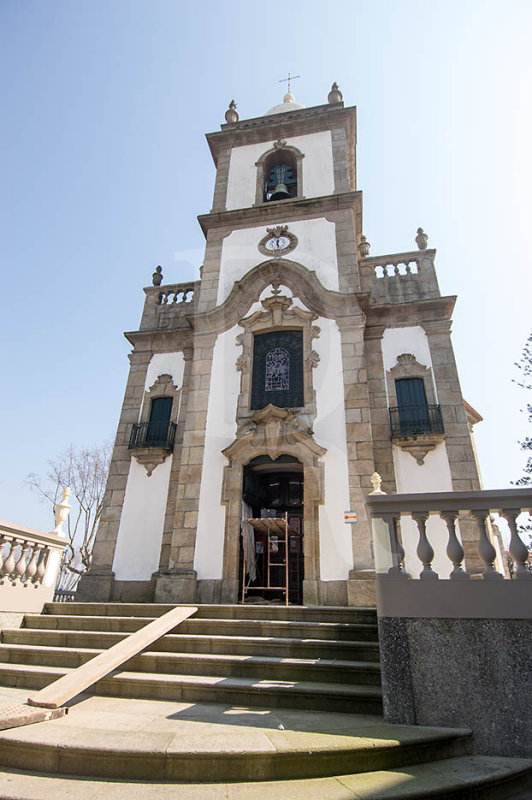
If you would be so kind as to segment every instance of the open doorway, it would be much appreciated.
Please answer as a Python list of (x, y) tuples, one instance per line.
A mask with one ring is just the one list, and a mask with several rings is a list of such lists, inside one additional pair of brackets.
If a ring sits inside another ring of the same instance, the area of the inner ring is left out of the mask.
[[(293, 456), (283, 455), (274, 461), (265, 454), (252, 459), (243, 469), (242, 518), (285, 518), (286, 513), (289, 527), (288, 546), (288, 600), (290, 604), (302, 605), (302, 592), (304, 573), (303, 541), (303, 465)], [(286, 594), (280, 590), (270, 589), (266, 591), (263, 587), (285, 585), (286, 575), (284, 536), (270, 543), (266, 534), (248, 528), (244, 533), (246, 540), (246, 572), (243, 568), (244, 540), (241, 536), (239, 573), (240, 577), (239, 597), (243, 596), (243, 581), (245, 581), (246, 599), (250, 602), (285, 602)]]

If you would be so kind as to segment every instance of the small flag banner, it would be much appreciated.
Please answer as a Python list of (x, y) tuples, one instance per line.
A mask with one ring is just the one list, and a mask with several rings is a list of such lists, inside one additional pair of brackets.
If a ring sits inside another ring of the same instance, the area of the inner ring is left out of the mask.
[(352, 524), (357, 522), (357, 513), (354, 511), (347, 511), (345, 512), (344, 513), (344, 522)]

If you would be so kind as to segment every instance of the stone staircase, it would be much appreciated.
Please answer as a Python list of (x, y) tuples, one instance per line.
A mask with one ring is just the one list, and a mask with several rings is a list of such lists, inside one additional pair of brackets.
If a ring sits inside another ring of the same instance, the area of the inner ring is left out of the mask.
[[(180, 798), (250, 798), (267, 793), (267, 797), (369, 798), (524, 798), (531, 785), (532, 762), (521, 759), (487, 758), (467, 756), (470, 731), (387, 725), (382, 718), (378, 641), (375, 611), (363, 609), (201, 605), (195, 615), (93, 686), (93, 694), (72, 703), (69, 715), (60, 719), (0, 732), (0, 798), (47, 798), (52, 790), (44, 788), (52, 777), (65, 783), (65, 797), (165, 797), (170, 784), (179, 783)], [(167, 605), (112, 603), (51, 603), (41, 615), (26, 615), (23, 628), (2, 631), (0, 650), (0, 701), (25, 701), (29, 689), (42, 688), (171, 608)], [(107, 779), (101, 796), (101, 778)]]

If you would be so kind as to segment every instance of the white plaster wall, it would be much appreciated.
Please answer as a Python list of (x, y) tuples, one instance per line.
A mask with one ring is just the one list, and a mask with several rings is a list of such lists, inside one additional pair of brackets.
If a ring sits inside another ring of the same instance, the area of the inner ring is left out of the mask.
[(314, 387), (316, 391), (317, 417), (314, 426), (315, 440), (328, 450), (323, 460), (325, 483), (325, 503), (319, 506), (319, 524), (320, 574), (321, 580), (347, 580), (349, 570), (353, 568), (352, 542), (353, 526), (344, 522), (344, 512), (349, 510), (349, 492), (343, 376), (340, 333), (334, 320), (319, 318), (316, 324), (321, 328), (320, 338), (313, 340), (313, 348), (319, 353), (320, 361), (314, 371)]
[[(314, 271), (325, 288), (338, 291), (339, 284), (335, 232), (335, 225), (324, 218), (319, 218), (296, 222), (290, 222), (289, 228), (298, 238), (298, 245), (286, 258), (302, 264), (310, 271)], [(240, 280), (248, 271), (269, 258), (259, 253), (258, 244), (266, 234), (266, 226), (235, 230), (223, 240), (217, 300), (218, 304), (222, 304), (232, 290), (235, 281)]]
[[(164, 353), (154, 354), (151, 359), (147, 369), (144, 391), (148, 391), (160, 375), (167, 374), (171, 375), (174, 385), (178, 388), (182, 388), (184, 369), (184, 357), (182, 352), (177, 352), (173, 353)], [(142, 412), (142, 404), (139, 410), (139, 420)]]
[[(332, 149), (332, 138), (330, 130), (287, 139), (287, 144), (298, 148), (304, 155), (302, 162), (302, 193), (304, 197), (315, 197), (328, 195), (334, 193), (334, 173)], [(256, 163), (262, 155), (273, 147), (273, 141), (233, 148), (230, 161), (226, 207), (228, 210), (249, 207), (255, 204), (256, 198), (257, 169)]]
[[(382, 342), (382, 350), (384, 367), (385, 373), (397, 365), (397, 356), (407, 353), (414, 355), (418, 363), (428, 368), (432, 369), (432, 363), (429, 344), (427, 336), (424, 330), (421, 326), (409, 326), (411, 327), (391, 328), (386, 329), (383, 335)], [(437, 389), (433, 381), (436, 397), (437, 399)], [(388, 394), (388, 388), (386, 385), (386, 391)]]
[(113, 569), (118, 580), (149, 580), (154, 571), (158, 570), (172, 459), (170, 454), (163, 464), (158, 465), (149, 478), (143, 466), (138, 463), (135, 458), (131, 460), (113, 565)]
[(244, 330), (238, 326), (234, 327), (218, 336), (214, 347), (209, 404), (207, 413), (205, 446), (200, 494), (194, 567), (198, 575), (198, 579), (217, 579), (222, 577), (225, 522), (225, 507), (221, 502), (223, 471), (228, 462), (222, 452), (236, 437), (236, 411), (240, 385), (240, 375), (234, 365), (242, 349), (235, 344), (236, 336)]
[[(452, 480), (445, 443), (443, 442), (425, 456), (424, 463), (420, 466), (411, 454), (394, 445), (392, 449), (397, 490), (398, 493), (416, 493), (446, 491), (452, 491)], [(413, 354), (417, 361), (424, 366), (433, 369), (428, 339), (424, 330), (421, 326), (385, 329), (382, 341), (383, 360), (385, 372), (396, 366), (398, 356), (405, 353)], [(452, 564), (447, 557), (446, 550), (448, 539), (448, 531), (445, 522), (439, 517), (431, 516), (427, 523), (427, 536), (435, 552), (433, 568), (443, 578), (447, 578), (452, 568)], [(406, 555), (405, 564), (408, 572), (417, 577), (422, 567), (416, 553), (419, 536), (417, 525), (410, 517), (402, 517), (401, 522), (401, 532)], [(436, 399), (437, 388), (433, 381)], [(457, 524), (457, 535), (460, 536)]]

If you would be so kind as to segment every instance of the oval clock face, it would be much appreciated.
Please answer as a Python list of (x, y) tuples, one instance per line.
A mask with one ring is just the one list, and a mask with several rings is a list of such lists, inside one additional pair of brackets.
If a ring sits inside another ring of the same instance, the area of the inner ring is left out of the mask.
[(285, 236), (280, 236), (278, 237), (271, 237), (266, 241), (265, 246), (268, 250), (273, 251), (283, 250), (289, 247), (291, 243), (290, 237)]
[(278, 256), (285, 255), (295, 249), (298, 243), (297, 237), (291, 232), (287, 230), (287, 225), (267, 229), (266, 234), (258, 244), (259, 251), (265, 255), (270, 256), (275, 254)]

